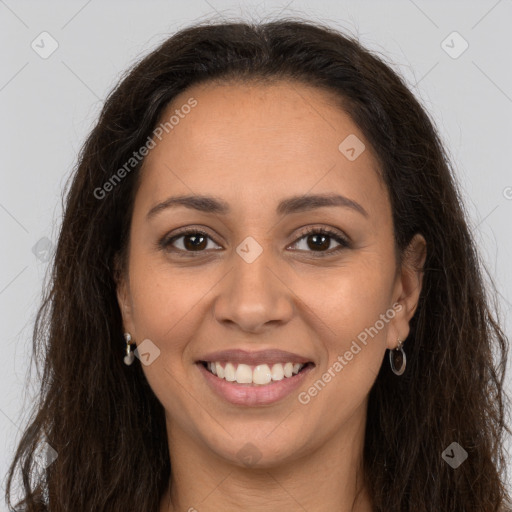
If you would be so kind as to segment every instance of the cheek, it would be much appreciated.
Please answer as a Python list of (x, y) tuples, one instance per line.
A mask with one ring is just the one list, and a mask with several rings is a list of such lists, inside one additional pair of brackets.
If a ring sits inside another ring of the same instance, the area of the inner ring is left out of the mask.
[(322, 362), (322, 382), (317, 385), (319, 395), (324, 383), (330, 390), (325, 395), (341, 397), (355, 403), (363, 399), (370, 389), (380, 369), (386, 348), (387, 331), (396, 313), (391, 303), (393, 273), (374, 262), (372, 265), (360, 265), (348, 266), (339, 272), (330, 281), (328, 287), (317, 287), (315, 293), (309, 296), (312, 301), (307, 304), (316, 313), (318, 329), (316, 333), (323, 345), (325, 352), (325, 358)]
[(370, 254), (359, 255), (334, 271), (330, 270), (327, 278), (319, 276), (314, 279), (303, 279), (300, 285), (302, 289), (300, 295), (308, 305), (325, 325), (325, 334), (339, 342), (356, 336), (366, 328), (372, 326), (390, 306), (392, 297), (394, 276), (393, 269), (378, 258)]
[(141, 366), (150, 386), (167, 413), (172, 412), (173, 419), (192, 432), (195, 424), (191, 418), (200, 419), (207, 423), (207, 417), (201, 417), (202, 409), (196, 410), (197, 405), (195, 400), (190, 401), (190, 394), (185, 391), (190, 371), (189, 343), (197, 330), (201, 315), (201, 301), (213, 284), (200, 280), (196, 286), (192, 286), (190, 275), (186, 278), (164, 266), (138, 257), (134, 254), (130, 277), (130, 288), (132, 296), (134, 325), (136, 329), (136, 338), (137, 344), (148, 338), (158, 349), (158, 356), (151, 364)]
[(321, 417), (327, 430), (336, 429), (340, 422), (347, 420), (362, 406), (376, 379), (382, 364), (386, 348), (386, 333), (393, 315), (387, 314), (383, 301), (374, 300), (374, 302), (368, 301), (345, 307), (340, 303), (338, 313), (332, 313), (327, 319), (332, 330), (328, 336), (321, 337), (326, 358), (321, 362), (316, 378), (299, 392), (298, 401), (306, 407), (310, 407), (311, 418)]
[(202, 300), (207, 292), (214, 285), (214, 280), (203, 272), (200, 279), (193, 279), (190, 272), (186, 273), (172, 270), (164, 264), (152, 262), (149, 258), (134, 257), (130, 277), (130, 287), (132, 298), (134, 323), (139, 337), (143, 336), (167, 345), (170, 339), (179, 340), (178, 332), (183, 331), (184, 327), (191, 322), (196, 310), (200, 309)]

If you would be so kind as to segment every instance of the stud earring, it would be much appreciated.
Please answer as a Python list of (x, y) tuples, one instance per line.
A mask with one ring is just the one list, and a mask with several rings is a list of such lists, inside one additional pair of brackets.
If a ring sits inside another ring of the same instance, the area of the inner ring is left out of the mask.
[(124, 357), (124, 363), (128, 366), (132, 364), (134, 360), (134, 353), (131, 349), (131, 338), (132, 340), (130, 333), (127, 332), (123, 334), (126, 341), (126, 354)]
[(403, 342), (398, 337), (398, 344), (397, 348), (389, 351), (389, 355), (390, 365), (392, 370), (394, 374), (399, 376), (403, 374), (406, 368), (406, 355), (403, 349)]

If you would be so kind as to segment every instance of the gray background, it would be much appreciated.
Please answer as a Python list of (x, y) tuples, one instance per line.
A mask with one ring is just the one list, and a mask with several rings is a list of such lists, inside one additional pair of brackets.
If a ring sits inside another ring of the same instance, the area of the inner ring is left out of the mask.
[[(0, 281), (1, 340), (0, 405), (0, 474), (3, 497), (4, 475), (29, 414), (31, 402), (39, 389), (35, 373), (27, 386), (32, 328), (47, 265), (48, 250), (56, 240), (61, 213), (61, 192), (76, 161), (77, 152), (98, 116), (103, 101), (123, 71), (172, 33), (194, 21), (241, 17), (255, 21), (287, 15), (299, 16), (328, 23), (357, 36), (369, 48), (377, 52), (402, 75), (434, 119), (453, 160), (457, 177), (464, 195), (472, 229), (487, 269), (498, 286), (501, 319), (509, 336), (511, 331), (512, 285), (510, 224), (512, 219), (512, 143), (511, 0), (451, 1), (404, 0), (392, 2), (364, 1), (307, 1), (239, 2), (223, 0), (157, 1), (87, 1), (47, 2), (0, 0), (0, 40), (2, 49), (0, 70), (1, 150), (0, 226), (2, 238)], [(49, 36), (39, 36), (46, 30), (58, 44), (57, 50), (45, 60), (39, 54), (52, 48)], [(84, 351), (84, 340), (68, 340)], [(512, 388), (512, 372), (509, 360), (508, 391)], [(39, 45), (37, 54), (30, 44)]]

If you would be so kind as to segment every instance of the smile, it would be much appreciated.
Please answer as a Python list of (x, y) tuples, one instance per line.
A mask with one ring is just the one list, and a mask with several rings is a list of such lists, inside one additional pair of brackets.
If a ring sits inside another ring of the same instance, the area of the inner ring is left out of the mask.
[(270, 364), (261, 364), (253, 366), (247, 364), (232, 362), (223, 363), (221, 362), (209, 362), (203, 361), (202, 364), (211, 374), (215, 375), (219, 378), (229, 382), (235, 382), (239, 384), (249, 384), (261, 386), (280, 381), (290, 378), (302, 371), (309, 363), (294, 363), (290, 362)]
[(312, 363), (287, 363), (259, 364), (254, 366), (243, 363), (203, 361), (199, 361), (196, 365), (204, 379), (209, 390), (222, 400), (237, 406), (255, 407), (272, 405), (296, 393), (308, 374), (316, 366)]

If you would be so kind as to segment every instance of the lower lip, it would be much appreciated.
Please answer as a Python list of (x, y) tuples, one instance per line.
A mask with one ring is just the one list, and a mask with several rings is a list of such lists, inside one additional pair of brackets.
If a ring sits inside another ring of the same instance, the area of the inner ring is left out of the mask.
[(235, 405), (252, 406), (258, 406), (272, 404), (288, 396), (300, 386), (306, 376), (314, 367), (309, 365), (297, 374), (289, 378), (285, 378), (280, 381), (272, 382), (266, 385), (262, 385), (240, 384), (236, 382), (229, 382), (214, 375), (205, 368), (202, 363), (197, 363), (198, 368), (205, 378), (207, 382), (216, 393), (227, 401)]

